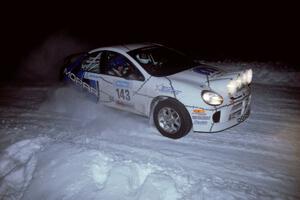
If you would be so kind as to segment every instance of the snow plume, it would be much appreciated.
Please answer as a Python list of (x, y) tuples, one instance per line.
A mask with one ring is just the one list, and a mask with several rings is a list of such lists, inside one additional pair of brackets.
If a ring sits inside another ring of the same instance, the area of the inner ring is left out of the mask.
[(20, 70), (17, 74), (18, 78), (25, 82), (46, 83), (59, 81), (59, 74), (64, 61), (64, 58), (71, 54), (86, 51), (90, 48), (87, 44), (83, 43), (63, 32), (60, 32), (53, 35), (46, 39), (44, 43), (37, 47), (36, 49), (29, 53), (29, 57), (25, 58), (20, 67)]
[(47, 113), (52, 112), (60, 114), (77, 121), (76, 126), (80, 126), (80, 130), (81, 130), (77, 136), (73, 132), (71, 137), (75, 140), (74, 137), (89, 137), (93, 134), (97, 137), (112, 138), (118, 139), (118, 136), (134, 134), (134, 135), (147, 134), (147, 135), (158, 134), (154, 127), (150, 126), (148, 118), (139, 116), (134, 114), (122, 111), (107, 107), (100, 103), (96, 103), (96, 100), (87, 93), (84, 93), (81, 89), (70, 86), (63, 87), (55, 88), (48, 93), (49, 99), (43, 103), (40, 108), (41, 111)]

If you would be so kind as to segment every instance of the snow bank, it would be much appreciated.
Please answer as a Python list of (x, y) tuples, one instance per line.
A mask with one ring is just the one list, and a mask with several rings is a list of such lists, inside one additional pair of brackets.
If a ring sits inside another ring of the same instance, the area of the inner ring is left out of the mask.
[(225, 70), (232, 71), (243, 70), (251, 68), (253, 71), (253, 82), (256, 83), (272, 85), (291, 86), (296, 87), (300, 87), (300, 71), (296, 67), (290, 66), (280, 63), (271, 63), (249, 62), (234, 62), (230, 61), (224, 62), (206, 62), (202, 61), (202, 63), (204, 63), (218, 67)]
[(65, 144), (59, 144), (50, 148), (40, 154), (39, 159), (40, 164), (35, 173), (35, 177), (23, 197), (24, 200), (45, 199), (51, 200), (58, 199), (102, 199), (143, 200), (171, 200), (182, 199), (186, 188), (190, 188), (187, 178), (182, 174), (160, 167), (158, 163), (146, 163), (125, 159), (115, 152), (94, 150), (90, 149), (75, 148), (71, 145)]
[(0, 161), (0, 175), (1, 179), (0, 192), (0, 199), (12, 199), (16, 200), (21, 198), (26, 189), (30, 183), (32, 179), (35, 168), (37, 163), (37, 159), (35, 154), (43, 148), (43, 144), (49, 140), (46, 138), (38, 138), (30, 140), (29, 139), (20, 141), (10, 146), (1, 154)]
[(138, 163), (131, 160), (119, 161), (115, 161), (111, 157), (107, 157), (107, 155), (99, 154), (96, 159), (97, 160), (91, 167), (92, 174), (91, 175), (97, 186), (101, 190), (98, 195), (104, 199), (137, 199), (146, 200), (150, 199), (165, 200), (170, 200), (181, 199), (182, 195), (178, 189), (179, 187), (183, 187), (182, 182), (176, 182), (176, 174), (164, 170), (156, 164), (146, 163)]

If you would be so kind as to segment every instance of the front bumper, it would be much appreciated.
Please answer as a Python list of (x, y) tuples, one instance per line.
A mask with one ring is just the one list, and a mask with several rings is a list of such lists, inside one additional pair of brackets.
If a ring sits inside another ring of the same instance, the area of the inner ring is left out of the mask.
[[(251, 94), (250, 94), (230, 104), (215, 108), (211, 109), (203, 109), (204, 112), (199, 113), (195, 113), (193, 110), (198, 109), (194, 107), (189, 107), (188, 110), (191, 116), (193, 124), (193, 130), (196, 132), (216, 132), (224, 130), (236, 125), (242, 122), (247, 119), (250, 114), (251, 106)], [(203, 108), (198, 108), (201, 109)]]

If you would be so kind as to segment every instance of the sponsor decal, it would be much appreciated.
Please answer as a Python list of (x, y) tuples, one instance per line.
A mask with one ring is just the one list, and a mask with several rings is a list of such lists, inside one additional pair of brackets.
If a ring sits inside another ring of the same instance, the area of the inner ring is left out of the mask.
[(92, 79), (99, 79), (101, 76), (97, 74), (90, 73), (86, 73), (85, 76), (85, 78)]
[(173, 90), (172, 87), (163, 85), (156, 85), (156, 91), (158, 91), (164, 93), (173, 93), (171, 94), (175, 93), (175, 95), (176, 95), (182, 92), (182, 91), (177, 90)]
[(199, 115), (201, 116), (197, 115), (192, 115), (192, 119), (195, 120), (210, 120), (210, 116), (205, 116)]
[[(207, 125), (208, 122), (211, 118), (211, 116), (207, 116), (207, 115), (203, 109), (195, 109), (195, 110), (194, 109), (192, 114), (194, 115), (191, 116), (193, 121), (193, 124), (198, 125)], [(196, 112), (194, 112), (195, 111), (196, 110)]]
[(205, 121), (194, 120), (193, 123), (195, 125), (207, 125), (207, 123), (209, 122)]
[(95, 94), (93, 95), (98, 96), (98, 92), (97, 89), (96, 89), (92, 87), (86, 83), (84, 82), (74, 74), (69, 71), (66, 71), (65, 69), (65, 74), (71, 81), (77, 85), (81, 86), (82, 88), (86, 90), (90, 93)]
[(220, 70), (208, 67), (204, 67), (202, 66), (200, 67), (193, 68), (193, 70), (194, 72), (206, 75), (210, 75)]
[(116, 81), (115, 83), (115, 87), (120, 88), (132, 88), (132, 84), (128, 81)]

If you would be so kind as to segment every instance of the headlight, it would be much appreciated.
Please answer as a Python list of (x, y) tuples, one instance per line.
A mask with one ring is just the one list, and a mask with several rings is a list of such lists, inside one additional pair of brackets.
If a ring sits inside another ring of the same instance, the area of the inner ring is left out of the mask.
[(248, 81), (247, 76), (247, 71), (243, 73), (241, 77), (242, 81), (242, 82), (243, 85), (247, 85), (248, 83), (247, 79)]
[(240, 89), (242, 86), (242, 77), (240, 76), (236, 79), (236, 83), (237, 89)]
[(252, 80), (253, 73), (252, 69), (248, 69), (246, 72), (247, 79), (247, 83), (250, 84)]
[(221, 105), (223, 102), (223, 97), (214, 92), (210, 91), (203, 91), (202, 93), (202, 97), (205, 102), (206, 103), (210, 105), (215, 105), (213, 106)]
[(228, 84), (227, 87), (229, 94), (233, 95), (237, 90), (237, 85), (235, 80), (231, 80)]
[(236, 79), (232, 80), (227, 84), (227, 88), (228, 92), (230, 95), (234, 95), (235, 92), (243, 87), (243, 85), (246, 85), (251, 83), (253, 74), (252, 69), (249, 69), (244, 72), (239, 74), (239, 75)]

